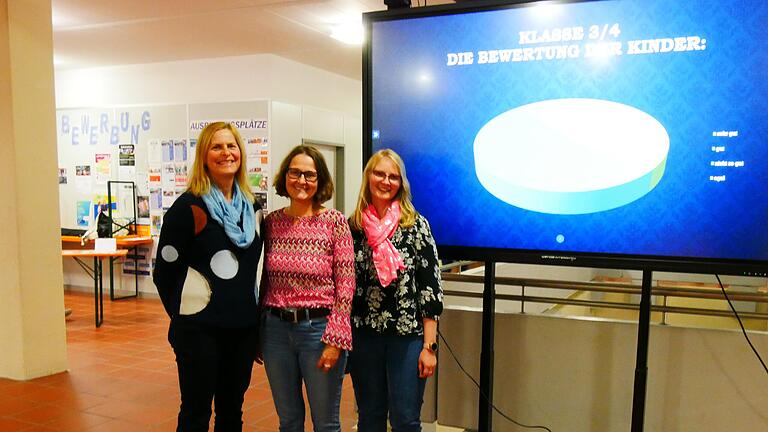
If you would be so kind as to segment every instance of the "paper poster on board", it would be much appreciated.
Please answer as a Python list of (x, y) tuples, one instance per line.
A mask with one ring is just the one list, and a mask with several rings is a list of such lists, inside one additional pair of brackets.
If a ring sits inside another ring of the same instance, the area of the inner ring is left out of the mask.
[(90, 225), (91, 217), (90, 211), (91, 201), (76, 201), (76, 219), (75, 224), (79, 227), (87, 227)]
[(110, 178), (111, 174), (111, 154), (105, 153), (96, 153), (94, 157), (95, 162), (94, 167), (95, 181), (97, 185), (105, 185)]
[(139, 195), (141, 196), (137, 196), (137, 216), (139, 220), (139, 223), (149, 224), (150, 209), (149, 196)]
[(92, 190), (91, 169), (91, 165), (76, 165), (75, 170), (75, 186), (78, 193), (83, 194), (89, 194)]
[(151, 165), (161, 163), (163, 159), (163, 151), (160, 140), (156, 139), (152, 139), (148, 141), (147, 156), (148, 163)]
[(161, 169), (161, 186), (163, 190), (171, 190), (171, 191), (175, 188), (176, 180), (176, 171), (174, 163), (164, 163)]
[(196, 156), (197, 139), (195, 138), (191, 138), (189, 143), (188, 158), (188, 164), (191, 168), (193, 166)]
[(174, 148), (172, 140), (161, 140), (162, 158), (162, 162), (172, 162), (174, 159)]
[(266, 138), (257, 137), (248, 139), (246, 146), (246, 162), (248, 179), (252, 192), (268, 192), (269, 165), (269, 159), (268, 142)]
[(134, 181), (136, 177), (135, 148), (133, 144), (120, 144), (119, 149), (118, 169), (119, 169), (118, 175), (120, 180), (129, 181)]
[(149, 201), (149, 205), (150, 213), (157, 213), (162, 211), (162, 189), (158, 187), (154, 188), (151, 187), (150, 190)]
[(175, 177), (174, 182), (175, 180), (175, 186), (178, 190), (180, 188), (185, 189), (187, 185), (188, 177), (188, 168), (186, 163), (182, 162), (183, 163), (175, 163), (174, 165)]
[(137, 195), (141, 195), (144, 196), (148, 195), (149, 191), (149, 174), (145, 171), (137, 170), (135, 183), (137, 190)]
[(148, 169), (148, 179), (149, 187), (159, 187), (161, 183), (161, 166), (158, 164), (151, 164)]
[(135, 146), (132, 144), (119, 144), (119, 166), (135, 166)]
[(162, 207), (164, 210), (170, 208), (175, 200), (176, 196), (174, 190), (175, 189), (167, 189), (163, 188), (162, 193)]
[(261, 167), (250, 167), (249, 165), (247, 176), (250, 187), (252, 192), (266, 192), (268, 189), (268, 178), (265, 172), (263, 172)]
[(153, 214), (152, 216), (151, 214), (151, 235), (159, 235), (162, 225), (162, 214), (156, 214), (158, 215)]
[(176, 162), (187, 162), (187, 151), (186, 140), (173, 140), (173, 145), (174, 151), (173, 149), (174, 159), (172, 159)]

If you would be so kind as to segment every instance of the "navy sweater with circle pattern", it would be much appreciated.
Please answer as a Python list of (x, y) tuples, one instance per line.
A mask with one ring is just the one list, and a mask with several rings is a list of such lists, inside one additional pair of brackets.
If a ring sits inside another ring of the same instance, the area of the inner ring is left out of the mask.
[(260, 225), (262, 212), (258, 203), (253, 204), (257, 219), (255, 239), (249, 247), (243, 249), (233, 244), (222, 227), (211, 217), (203, 200), (187, 192), (178, 198), (164, 216), (153, 274), (153, 279), (165, 309), (172, 320), (182, 320), (228, 328), (238, 328), (254, 326), (258, 324), (258, 276), (263, 247)]

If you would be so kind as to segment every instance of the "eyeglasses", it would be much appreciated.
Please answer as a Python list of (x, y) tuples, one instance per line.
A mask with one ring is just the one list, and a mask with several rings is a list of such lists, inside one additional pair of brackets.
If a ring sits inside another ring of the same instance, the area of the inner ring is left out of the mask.
[(306, 182), (314, 182), (317, 180), (318, 176), (317, 172), (313, 171), (302, 171), (298, 169), (294, 168), (289, 168), (287, 171), (287, 177), (293, 180), (298, 180), (303, 176)]
[(383, 181), (388, 178), (391, 183), (399, 183), (401, 180), (401, 176), (396, 174), (388, 174), (384, 172), (376, 170), (371, 171), (371, 173), (376, 179), (380, 181)]

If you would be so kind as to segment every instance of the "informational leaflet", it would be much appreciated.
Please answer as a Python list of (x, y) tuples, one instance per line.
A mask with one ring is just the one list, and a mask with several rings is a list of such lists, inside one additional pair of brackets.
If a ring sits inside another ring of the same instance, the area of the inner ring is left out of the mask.
[(91, 215), (90, 210), (91, 202), (87, 200), (82, 201), (77, 201), (75, 205), (76, 205), (76, 226), (81, 227), (89, 227), (91, 220)]
[(162, 162), (172, 162), (174, 159), (174, 148), (172, 140), (167, 139), (161, 141), (162, 155)]
[(127, 181), (136, 181), (135, 145), (131, 144), (120, 144), (119, 147), (118, 175), (120, 180)]
[(148, 141), (148, 154), (147, 156), (148, 164), (158, 164), (162, 162), (163, 158), (163, 150), (161, 145), (161, 141), (157, 139), (152, 139)]
[(112, 159), (111, 154), (105, 153), (97, 153), (94, 157), (95, 163), (94, 167), (95, 175), (95, 183), (98, 185), (105, 185), (110, 178), (111, 174), (111, 161)]
[(91, 165), (76, 165), (75, 170), (75, 182), (76, 190), (81, 194), (87, 194), (91, 193), (92, 178), (91, 175)]

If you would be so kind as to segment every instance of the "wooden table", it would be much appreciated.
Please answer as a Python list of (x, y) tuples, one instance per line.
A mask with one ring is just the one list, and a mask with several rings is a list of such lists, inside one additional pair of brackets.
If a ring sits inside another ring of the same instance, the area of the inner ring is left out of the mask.
[[(128, 254), (128, 249), (120, 249), (109, 252), (98, 252), (92, 249), (66, 249), (62, 250), (62, 257), (72, 257), (94, 280), (95, 310), (95, 324), (98, 329), (103, 321), (103, 268), (102, 263), (104, 258), (115, 259), (113, 258), (124, 257)], [(93, 268), (89, 267), (81, 258), (93, 258)]]
[[(127, 236), (115, 236), (117, 248), (126, 249), (134, 253), (130, 256), (125, 256), (125, 258), (134, 260), (134, 267), (135, 291), (133, 295), (115, 296), (114, 289), (113, 264), (116, 259), (124, 256), (109, 257), (110, 281), (110, 300), (118, 300), (128, 298), (133, 298), (138, 296), (138, 246), (150, 244), (154, 241), (152, 237), (131, 235)], [(81, 240), (80, 236), (61, 236), (62, 248), (66, 250), (70, 249), (89, 250), (93, 250), (95, 241), (92, 239)]]
[[(113, 238), (115, 238), (118, 248), (130, 248), (145, 244), (150, 244), (153, 242), (153, 238), (148, 236), (118, 236)], [(91, 249), (94, 243), (94, 239), (86, 239), (82, 245), (80, 236), (78, 236), (61, 236), (62, 246), (81, 245), (86, 248), (89, 244)]]

